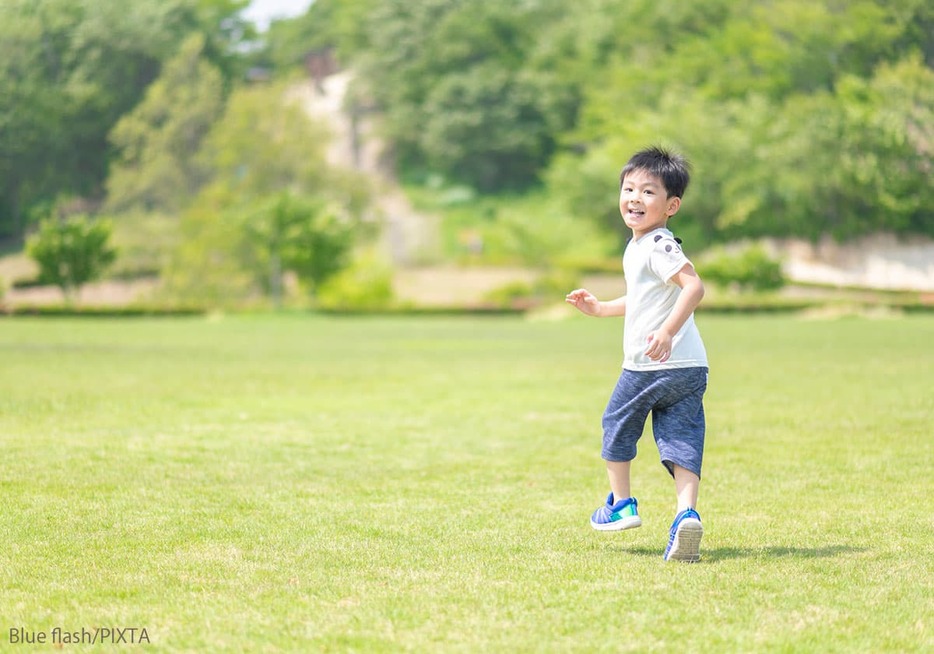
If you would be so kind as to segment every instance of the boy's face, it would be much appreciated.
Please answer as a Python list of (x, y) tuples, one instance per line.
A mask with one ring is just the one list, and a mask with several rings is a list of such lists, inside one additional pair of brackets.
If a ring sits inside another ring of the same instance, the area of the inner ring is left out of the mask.
[(676, 213), (680, 205), (680, 198), (676, 197), (669, 198), (661, 179), (643, 170), (636, 169), (627, 174), (622, 183), (620, 195), (620, 211), (625, 223), (633, 232), (633, 237), (637, 239), (660, 227), (665, 227), (669, 218)]

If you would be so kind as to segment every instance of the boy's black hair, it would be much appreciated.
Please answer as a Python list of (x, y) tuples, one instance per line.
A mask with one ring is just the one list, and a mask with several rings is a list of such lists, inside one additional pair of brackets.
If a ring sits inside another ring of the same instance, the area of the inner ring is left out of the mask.
[(638, 152), (631, 157), (622, 170), (620, 176), (620, 189), (627, 174), (635, 170), (642, 170), (659, 178), (664, 185), (668, 197), (682, 197), (690, 180), (690, 164), (682, 155), (668, 151), (660, 147), (654, 146)]

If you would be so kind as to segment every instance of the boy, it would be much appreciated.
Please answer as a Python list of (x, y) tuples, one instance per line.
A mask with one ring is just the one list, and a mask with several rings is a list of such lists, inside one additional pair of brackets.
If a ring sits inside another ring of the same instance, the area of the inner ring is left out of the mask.
[(641, 526), (637, 503), (630, 493), (630, 466), (648, 414), (652, 413), (654, 435), (662, 462), (675, 481), (677, 510), (664, 556), (665, 561), (698, 561), (703, 528), (696, 509), (705, 434), (705, 420), (702, 400), (707, 384), (708, 365), (704, 346), (692, 315), (704, 295), (704, 285), (666, 225), (679, 208), (690, 177), (686, 159), (656, 147), (635, 153), (620, 174), (620, 213), (633, 235), (624, 252), (623, 265), (628, 294), (609, 301), (600, 301), (586, 289), (573, 290), (565, 300), (587, 315), (602, 317), (625, 316), (623, 370), (603, 416), (603, 450), (611, 489), (606, 502), (591, 517), (592, 528), (603, 531), (616, 531)]

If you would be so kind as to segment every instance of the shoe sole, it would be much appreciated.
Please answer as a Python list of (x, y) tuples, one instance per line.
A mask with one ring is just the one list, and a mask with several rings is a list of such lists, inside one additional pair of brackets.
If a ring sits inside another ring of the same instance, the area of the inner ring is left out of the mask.
[(599, 531), (619, 531), (634, 528), (641, 526), (641, 518), (637, 516), (631, 516), (617, 521), (606, 523), (596, 523), (591, 521), (592, 528)]
[(699, 550), (700, 544), (703, 534), (703, 527), (701, 522), (692, 518), (687, 518), (681, 522), (677, 530), (671, 547), (666, 557), (666, 561), (698, 562), (700, 558)]

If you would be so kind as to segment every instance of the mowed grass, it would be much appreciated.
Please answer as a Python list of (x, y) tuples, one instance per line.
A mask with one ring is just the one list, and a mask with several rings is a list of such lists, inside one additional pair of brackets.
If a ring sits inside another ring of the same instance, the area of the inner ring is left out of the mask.
[(712, 364), (707, 401), (708, 439), (699, 509), (706, 528), (700, 564), (666, 564), (661, 560), (675, 503), (672, 485), (648, 431), (632, 470), (644, 527), (616, 534), (592, 532), (587, 519), (608, 492), (600, 450), (600, 415), (619, 372), (622, 322), (575, 317), (554, 323), (502, 318), (330, 318), (305, 316), (116, 320), (0, 320), (0, 504), (0, 649), (9, 647), (11, 627), (37, 631), (145, 627), (149, 651), (572, 652), (922, 652), (933, 648), (934, 513), (931, 509), (934, 415), (934, 318), (807, 320), (791, 317), (698, 316)]

